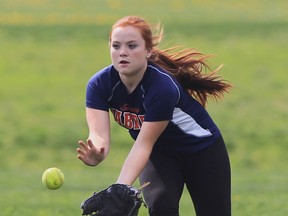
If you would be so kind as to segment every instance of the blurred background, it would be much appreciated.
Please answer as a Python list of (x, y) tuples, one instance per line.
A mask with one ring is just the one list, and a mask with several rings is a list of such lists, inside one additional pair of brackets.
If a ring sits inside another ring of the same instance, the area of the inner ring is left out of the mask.
[[(111, 26), (117, 19), (127, 15), (136, 15), (141, 16), (151, 23), (161, 23), (164, 28), (165, 37), (159, 47), (166, 48), (177, 45), (195, 48), (203, 53), (214, 55), (208, 61), (213, 69), (224, 63), (221, 75), (234, 84), (233, 90), (220, 101), (209, 101), (207, 109), (221, 130), (226, 141), (230, 156), (232, 168), (232, 203), (234, 216), (252, 215), (271, 216), (279, 216), (288, 215), (288, 208), (286, 204), (288, 200), (287, 144), (288, 98), (287, 76), (288, 60), (288, 2), (284, 0), (270, 1), (265, 0), (241, 1), (221, 0), (217, 1), (159, 0), (134, 1), (124, 0), (12, 0), (0, 0), (0, 171), (0, 201), (1, 215), (35, 215), (39, 216), (62, 215), (81, 215), (80, 203), (94, 192), (100, 190), (115, 182), (124, 159), (133, 143), (126, 130), (118, 127), (112, 121), (112, 145), (111, 152), (106, 161), (95, 168), (84, 166), (76, 157), (77, 140), (87, 138), (88, 133), (85, 116), (85, 90), (88, 79), (97, 71), (110, 63), (108, 44), (108, 38)], [(65, 174), (65, 185), (57, 191), (50, 191), (41, 184), (41, 176), (45, 169), (54, 166), (60, 168)], [(186, 189), (182, 196), (180, 215), (194, 215), (193, 206)], [(147, 209), (142, 207), (139, 215), (143, 216), (147, 215)]]

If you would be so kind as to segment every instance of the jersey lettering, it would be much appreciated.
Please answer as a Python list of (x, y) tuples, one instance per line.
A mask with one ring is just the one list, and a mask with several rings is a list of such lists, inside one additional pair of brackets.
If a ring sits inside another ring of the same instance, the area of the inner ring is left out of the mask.
[(132, 117), (131, 113), (127, 112), (124, 112), (123, 116), (124, 118), (124, 127), (128, 129), (132, 129), (133, 128), (133, 124)]
[(144, 116), (145, 115), (141, 115), (137, 116), (135, 113), (131, 113), (132, 120), (134, 123), (134, 130), (140, 130), (141, 126), (143, 121), (140, 121), (140, 116)]
[(121, 120), (121, 118), (122, 112), (116, 109), (115, 108), (114, 114), (114, 118), (116, 122), (120, 125), (124, 125), (123, 124)]
[(114, 120), (120, 125), (128, 129), (135, 130), (140, 130), (141, 128), (141, 126), (144, 120), (144, 115), (138, 115), (134, 113), (122, 111), (115, 109), (111, 109), (111, 111), (114, 117)]

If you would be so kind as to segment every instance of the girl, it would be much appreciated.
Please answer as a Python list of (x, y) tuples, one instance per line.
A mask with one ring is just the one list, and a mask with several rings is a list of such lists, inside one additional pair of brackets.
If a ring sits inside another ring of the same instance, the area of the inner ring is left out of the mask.
[(179, 216), (179, 202), (185, 184), (192, 199), (197, 216), (209, 216), (213, 215), (226, 216), (231, 215), (231, 189), (230, 164), (225, 145), (219, 130), (205, 109), (208, 96), (219, 98), (230, 89), (231, 85), (216, 75), (217, 70), (207, 74), (202, 74), (202, 69), (209, 68), (205, 61), (209, 57), (190, 49), (170, 53), (174, 49), (162, 50), (156, 48), (162, 37), (162, 29), (158, 36), (153, 36), (151, 28), (147, 22), (140, 17), (128, 16), (119, 20), (113, 25), (109, 41), (112, 64), (97, 72), (88, 82), (86, 96), (86, 110), (89, 135), (87, 142), (79, 141), (78, 158), (87, 165), (96, 166), (106, 158), (110, 147), (109, 109), (111, 111), (116, 122), (129, 130), (130, 135), (135, 141), (122, 167), (117, 183), (132, 185), (139, 176), (140, 183), (151, 182), (151, 184), (143, 189), (143, 194), (151, 216)]

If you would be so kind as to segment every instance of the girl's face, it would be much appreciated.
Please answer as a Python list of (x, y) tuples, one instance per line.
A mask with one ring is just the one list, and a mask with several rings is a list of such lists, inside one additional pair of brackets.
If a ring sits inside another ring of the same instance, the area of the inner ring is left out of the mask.
[(139, 30), (132, 26), (127, 26), (125, 27), (118, 27), (114, 29), (111, 35), (110, 48), (110, 52), (112, 63), (116, 70), (119, 72), (120, 76), (126, 76), (126, 78), (132, 77), (138, 74), (144, 73), (147, 67), (147, 59), (152, 53), (146, 49), (145, 42)]

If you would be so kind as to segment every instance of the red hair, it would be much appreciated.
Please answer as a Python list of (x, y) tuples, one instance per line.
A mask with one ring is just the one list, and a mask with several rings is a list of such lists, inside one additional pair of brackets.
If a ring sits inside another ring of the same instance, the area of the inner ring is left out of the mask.
[(111, 41), (111, 35), (114, 29), (121, 27), (132, 26), (138, 29), (140, 32), (145, 42), (146, 48), (146, 49), (150, 50), (154, 47), (160, 42), (162, 35), (160, 36), (153, 37), (153, 34), (150, 25), (143, 19), (139, 17), (133, 16), (128, 16), (118, 20), (112, 27), (112, 29), (110, 35), (110, 40), (108, 41)]
[[(177, 47), (173, 47), (165, 50), (161, 50), (156, 48), (162, 39), (163, 35), (163, 29), (159, 25), (155, 27), (160, 33), (154, 37), (150, 25), (143, 19), (136, 16), (126, 16), (116, 22), (112, 27), (110, 35), (110, 42), (111, 40), (111, 35), (114, 29), (118, 27), (133, 26), (139, 30), (145, 42), (146, 49), (152, 51), (152, 54), (148, 61), (160, 66), (173, 75), (187, 92), (196, 99), (204, 106), (206, 105), (208, 97), (210, 96), (216, 100), (220, 98), (229, 91), (232, 85), (224, 80), (216, 73), (220, 70), (221, 66), (214, 70), (210, 68), (206, 61), (209, 55), (205, 55), (190, 48), (177, 51)], [(210, 72), (208, 73), (203, 73), (203, 69)]]

